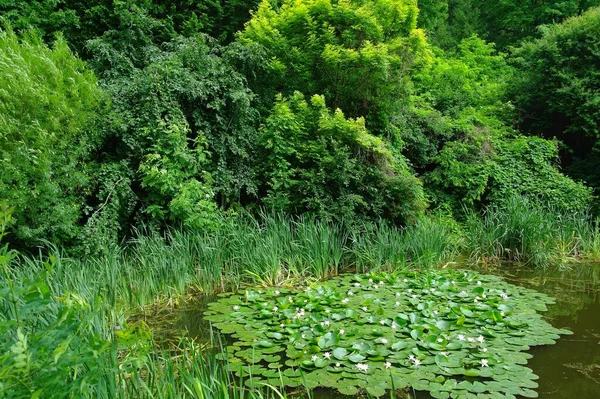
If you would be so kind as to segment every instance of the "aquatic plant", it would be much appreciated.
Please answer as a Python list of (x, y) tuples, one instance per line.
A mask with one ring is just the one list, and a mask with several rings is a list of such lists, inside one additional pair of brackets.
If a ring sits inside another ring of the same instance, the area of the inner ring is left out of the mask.
[(537, 377), (526, 365), (531, 355), (524, 351), (535, 345), (553, 344), (559, 336), (571, 332), (555, 328), (539, 315), (553, 299), (541, 293), (508, 284), (498, 277), (483, 275), (470, 271), (432, 270), (390, 274), (384, 273), (344, 276), (298, 290), (279, 288), (250, 290), (234, 294), (227, 294), (209, 306), (206, 318), (223, 333), (231, 335), (232, 342), (221, 355), (238, 377), (251, 376), (245, 383), (251, 387), (261, 383), (312, 388), (319, 386), (335, 388), (344, 394), (353, 395), (364, 389), (373, 396), (382, 396), (387, 390), (408, 387), (429, 391), (434, 398), (512, 398), (516, 396), (537, 397)]

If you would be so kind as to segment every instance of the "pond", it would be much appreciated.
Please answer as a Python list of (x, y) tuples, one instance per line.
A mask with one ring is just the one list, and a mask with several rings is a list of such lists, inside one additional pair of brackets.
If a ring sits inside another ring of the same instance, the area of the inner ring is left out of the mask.
[[(537, 391), (540, 398), (556, 399), (600, 397), (600, 265), (573, 265), (570, 270), (560, 271), (537, 271), (525, 266), (506, 264), (497, 267), (477, 271), (487, 274), (501, 276), (508, 282), (547, 294), (556, 299), (556, 304), (549, 305), (547, 312), (541, 313), (554, 327), (570, 329), (574, 335), (562, 336), (555, 345), (534, 347), (528, 352), (534, 356), (527, 364), (539, 378)], [(218, 297), (203, 297), (189, 302), (173, 311), (158, 318), (147, 316), (147, 322), (152, 328), (158, 319), (161, 325), (171, 325), (170, 331), (187, 331), (188, 335), (203, 341), (209, 341), (211, 332), (209, 324), (203, 319), (208, 303), (215, 301)], [(313, 397), (317, 399), (334, 398), (349, 398), (332, 389), (316, 389)], [(431, 397), (425, 392), (411, 392), (412, 396), (420, 399)]]

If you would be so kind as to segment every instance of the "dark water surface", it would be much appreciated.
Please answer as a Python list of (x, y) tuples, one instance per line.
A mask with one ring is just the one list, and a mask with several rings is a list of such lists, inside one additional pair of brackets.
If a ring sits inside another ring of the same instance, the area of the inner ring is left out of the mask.
[[(571, 330), (574, 334), (569, 336), (562, 336), (555, 345), (535, 347), (530, 350), (533, 356), (528, 365), (539, 376), (537, 393), (541, 399), (600, 399), (600, 265), (571, 265), (568, 270), (547, 271), (536, 271), (529, 267), (511, 264), (485, 269), (469, 267), (486, 274), (495, 274), (503, 277), (510, 283), (534, 289), (556, 298), (556, 304), (550, 306), (545, 315), (554, 326)], [(203, 313), (207, 304), (215, 300), (215, 297), (205, 297), (190, 302), (166, 316), (169, 325), (176, 331), (187, 331), (188, 335), (205, 342), (210, 340), (210, 326), (203, 319)], [(315, 390), (313, 397), (317, 399), (348, 398), (329, 389)], [(411, 396), (420, 399), (431, 398), (426, 392), (411, 392)], [(152, 328), (152, 318), (147, 318)]]

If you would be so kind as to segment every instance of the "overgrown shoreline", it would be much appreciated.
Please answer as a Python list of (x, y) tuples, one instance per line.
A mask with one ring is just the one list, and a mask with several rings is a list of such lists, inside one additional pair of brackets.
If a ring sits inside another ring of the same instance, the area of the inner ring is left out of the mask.
[[(307, 219), (266, 216), (260, 221), (251, 218), (225, 219), (219, 230), (200, 235), (172, 231), (168, 236), (152, 235), (138, 237), (125, 247), (112, 250), (101, 258), (84, 260), (65, 257), (56, 247), (47, 257), (35, 258), (20, 256), (3, 250), (2, 300), (0, 304), (6, 353), (14, 354), (2, 360), (13, 371), (1, 378), (10, 382), (29, 377), (28, 383), (47, 392), (48, 384), (58, 383), (51, 370), (66, 372), (60, 381), (71, 380), (70, 389), (76, 389), (78, 395), (102, 397), (135, 397), (150, 383), (148, 397), (186, 397), (188, 388), (199, 382), (206, 398), (221, 392), (221, 381), (230, 389), (236, 385), (221, 364), (209, 356), (204, 363), (196, 364), (194, 353), (198, 348), (191, 342), (181, 341), (180, 354), (174, 357), (153, 345), (151, 331), (139, 323), (127, 324), (128, 317), (150, 303), (175, 301), (189, 289), (206, 294), (235, 290), (244, 284), (256, 286), (293, 286), (334, 276), (350, 268), (359, 273), (378, 271), (391, 273), (409, 268), (437, 268), (465, 254), (474, 262), (496, 262), (507, 259), (527, 262), (533, 267), (548, 267), (581, 260), (597, 261), (600, 245), (598, 230), (589, 218), (555, 211), (521, 198), (513, 200), (508, 208), (489, 208), (480, 218), (470, 214), (461, 225), (437, 214), (403, 229), (383, 224), (346, 232), (339, 225)], [(210, 375), (216, 372), (222, 377), (218, 385)], [(75, 388), (80, 383), (86, 384), (86, 393)], [(59, 362), (52, 366), (52, 356), (45, 360), (51, 352)], [(173, 396), (160, 396), (165, 389)]]

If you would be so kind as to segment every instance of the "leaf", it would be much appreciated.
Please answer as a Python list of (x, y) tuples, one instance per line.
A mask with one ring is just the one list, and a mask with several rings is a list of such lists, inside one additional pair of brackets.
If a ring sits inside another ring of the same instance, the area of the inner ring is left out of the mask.
[(344, 360), (346, 357), (348, 353), (348, 351), (344, 348), (337, 348), (333, 350), (332, 354), (336, 359), (340, 360)]
[(349, 360), (354, 363), (358, 363), (363, 361), (367, 358), (358, 353), (354, 353), (349, 356), (348, 355), (348, 360)]

